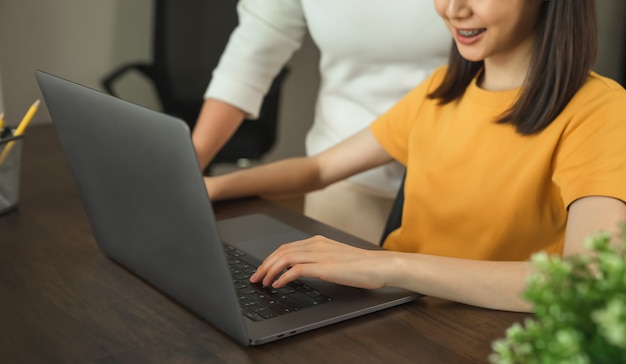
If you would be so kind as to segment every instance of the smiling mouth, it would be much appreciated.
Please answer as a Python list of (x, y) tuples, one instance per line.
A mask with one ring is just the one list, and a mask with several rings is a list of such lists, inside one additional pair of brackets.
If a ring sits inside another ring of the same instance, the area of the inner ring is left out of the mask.
[(479, 29), (457, 29), (457, 33), (462, 36), (465, 37), (473, 37), (478, 35), (486, 31), (486, 28), (481, 28)]

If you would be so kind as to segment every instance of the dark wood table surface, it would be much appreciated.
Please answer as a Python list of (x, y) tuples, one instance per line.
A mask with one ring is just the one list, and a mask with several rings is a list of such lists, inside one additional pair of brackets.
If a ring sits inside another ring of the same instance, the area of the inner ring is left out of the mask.
[[(487, 362), (493, 340), (503, 336), (505, 329), (513, 323), (522, 321), (529, 315), (488, 310), (427, 297), (411, 303), (257, 347), (243, 347), (202, 319), (156, 290), (101, 253), (97, 247), (63, 153), (51, 124), (29, 127), (23, 146), (20, 201), (18, 209), (0, 217), (0, 363), (324, 363), (328, 362), (355, 363), (474, 363)], [(254, 212), (263, 212), (313, 233), (321, 233), (336, 239), (357, 240), (353, 237), (262, 199), (247, 199), (215, 205), (216, 213), (219, 219)]]

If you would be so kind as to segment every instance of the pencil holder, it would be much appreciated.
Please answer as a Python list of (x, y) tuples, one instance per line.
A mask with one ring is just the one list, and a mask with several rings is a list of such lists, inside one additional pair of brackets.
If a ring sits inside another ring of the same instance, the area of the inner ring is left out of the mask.
[(23, 136), (5, 138), (0, 140), (0, 216), (16, 208), (18, 203), (19, 196), (20, 165)]

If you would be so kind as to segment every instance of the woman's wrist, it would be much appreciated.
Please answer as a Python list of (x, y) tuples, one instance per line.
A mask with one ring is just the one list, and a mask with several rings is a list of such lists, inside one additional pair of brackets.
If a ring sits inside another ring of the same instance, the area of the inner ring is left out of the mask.
[(219, 185), (218, 180), (217, 182), (218, 177), (204, 177), (204, 181), (207, 192), (210, 200), (214, 202), (214, 201), (218, 201), (221, 199), (220, 196), (220, 192), (218, 186)]

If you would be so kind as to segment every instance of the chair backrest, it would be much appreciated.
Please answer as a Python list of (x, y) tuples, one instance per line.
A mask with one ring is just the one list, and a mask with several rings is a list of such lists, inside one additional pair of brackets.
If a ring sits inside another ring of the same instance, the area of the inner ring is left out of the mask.
[[(184, 109), (183, 104), (192, 103), (197, 104), (197, 100), (201, 99), (211, 77), (211, 72), (216, 67), (232, 31), (238, 23), (236, 8), (237, 0), (155, 0), (155, 15), (153, 35), (153, 65), (156, 76), (156, 85), (165, 112), (171, 114), (181, 113)], [(197, 117), (197, 112), (193, 115), (179, 115), (188, 121)]]
[[(113, 87), (114, 82), (129, 71), (138, 71), (152, 81), (160, 101), (163, 112), (181, 118), (193, 129), (204, 100), (203, 96), (210, 81), (212, 72), (217, 65), (232, 32), (238, 23), (237, 0), (154, 0), (153, 55), (151, 63), (133, 62), (123, 65), (106, 76), (102, 82), (103, 87), (110, 93), (117, 96)], [(277, 121), (281, 86), (289, 70), (285, 68), (275, 78), (263, 102), (259, 118), (253, 121), (246, 120), (232, 138), (226, 144), (211, 163), (234, 163), (241, 159), (259, 159), (275, 144), (278, 126)]]
[(382, 246), (390, 233), (400, 227), (402, 219), (404, 200), (404, 189), (406, 173), (400, 185), (385, 226), (379, 243)]

